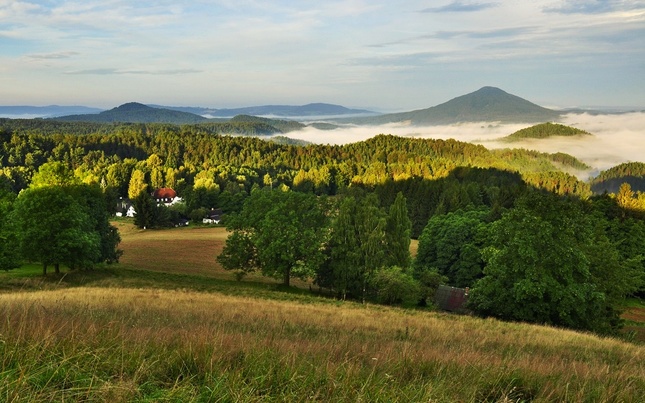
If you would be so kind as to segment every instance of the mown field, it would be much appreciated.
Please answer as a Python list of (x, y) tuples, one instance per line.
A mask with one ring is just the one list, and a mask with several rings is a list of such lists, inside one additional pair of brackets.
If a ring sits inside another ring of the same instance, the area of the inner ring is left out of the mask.
[[(236, 278), (233, 274), (222, 269), (214, 258), (223, 250), (228, 233), (224, 227), (188, 227), (163, 230), (139, 230), (129, 221), (117, 221), (112, 223), (118, 227), (122, 237), (120, 248), (124, 250), (124, 254), (120, 260), (121, 265), (155, 271), (174, 273), (191, 274), (215, 278), (230, 279)], [(418, 242), (412, 239), (411, 252), (415, 256)], [(253, 280), (259, 280), (260, 276), (255, 276)]]
[[(122, 223), (124, 257), (120, 265), (40, 279), (36, 267), (23, 269), (34, 276), (21, 277), (20, 271), (0, 275), (0, 400), (10, 402), (54, 401), (59, 402), (199, 401), (246, 402), (260, 401), (469, 402), (566, 401), (645, 402), (645, 345), (558, 329), (425, 311), (400, 309), (338, 301), (313, 295), (306, 289), (285, 290), (270, 280), (234, 282), (233, 275), (215, 267), (214, 255), (226, 239), (222, 229), (182, 229), (140, 232)], [(191, 240), (205, 241), (200, 247), (193, 246)]]
[(235, 278), (232, 274), (223, 270), (216, 261), (216, 257), (222, 250), (228, 235), (224, 227), (188, 227), (160, 230), (141, 230), (137, 228), (128, 221), (118, 221), (113, 223), (120, 231), (122, 238), (119, 248), (125, 251), (119, 262), (125, 266), (154, 271), (189, 274), (230, 279)]

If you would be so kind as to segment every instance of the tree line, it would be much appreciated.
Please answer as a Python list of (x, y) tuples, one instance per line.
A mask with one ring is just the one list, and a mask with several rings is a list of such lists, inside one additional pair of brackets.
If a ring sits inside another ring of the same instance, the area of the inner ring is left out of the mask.
[[(581, 163), (571, 156), (520, 150), (488, 150), (482, 146), (451, 140), (414, 139), (380, 135), (366, 141), (341, 146), (280, 144), (249, 137), (233, 137), (210, 132), (197, 125), (130, 124), (126, 125), (60, 124), (45, 122), (43, 130), (34, 122), (9, 123), (0, 128), (0, 227), (2, 268), (11, 268), (21, 256), (52, 266), (89, 267), (98, 262), (118, 260), (118, 232), (107, 222), (120, 197), (146, 202), (152, 216), (166, 221), (169, 215), (148, 202), (152, 188), (172, 187), (186, 200), (173, 214), (198, 219), (211, 207), (224, 210), (231, 233), (219, 262), (242, 275), (256, 270), (290, 285), (291, 278), (311, 278), (320, 287), (341, 298), (403, 304), (423, 303), (439, 283), (471, 288), (471, 307), (479, 314), (610, 333), (619, 327), (619, 306), (627, 296), (642, 296), (644, 265), (641, 249), (645, 241), (642, 195), (624, 183), (615, 195), (592, 196), (588, 185), (557, 168), (565, 165), (574, 168)], [(419, 239), (419, 253), (413, 261), (409, 254), (410, 237)], [(57, 234), (49, 240), (43, 234)]]
[(225, 269), (235, 271), (239, 278), (256, 271), (279, 280), (288, 287), (292, 278), (308, 279), (338, 298), (389, 304), (424, 305), (430, 301), (438, 285), (445, 284), (470, 289), (469, 308), (479, 315), (593, 331), (602, 334), (612, 334), (621, 328), (620, 312), (626, 298), (643, 295), (645, 291), (645, 264), (642, 247), (645, 243), (645, 223), (641, 215), (622, 208), (615, 198), (604, 195), (584, 200), (577, 197), (558, 195), (541, 189), (527, 188), (508, 206), (465, 205), (451, 212), (437, 211), (430, 217), (419, 238), (418, 253), (414, 259), (409, 255), (412, 224), (403, 192), (396, 193), (390, 207), (386, 209), (376, 193), (355, 189), (330, 197), (284, 190), (264, 188), (253, 191), (241, 210), (226, 222), (231, 233), (222, 252), (216, 259)]
[[(186, 208), (181, 213), (187, 218), (196, 218), (206, 210), (219, 207), (228, 213), (239, 211), (242, 201), (256, 187), (288, 188), (299, 191), (332, 196), (349, 187), (362, 187), (370, 190), (400, 187), (408, 201), (413, 223), (413, 236), (417, 237), (429, 217), (421, 195), (431, 190), (402, 189), (416, 186), (433, 187), (425, 182), (443, 181), (439, 191), (443, 192), (448, 183), (457, 185), (460, 180), (453, 173), (463, 167), (490, 169), (519, 175), (523, 182), (561, 194), (574, 194), (584, 198), (592, 194), (588, 185), (560, 168), (578, 169), (583, 163), (563, 153), (549, 154), (525, 150), (488, 150), (482, 146), (453, 140), (413, 139), (381, 134), (366, 141), (341, 146), (327, 145), (299, 145), (281, 144), (252, 137), (222, 135), (220, 129), (210, 124), (194, 125), (147, 124), (106, 124), (5, 119), (0, 121), (0, 174), (16, 193), (28, 186), (32, 177), (44, 163), (55, 161), (62, 162), (84, 183), (98, 184), (109, 196), (109, 208), (113, 209), (120, 197), (133, 199), (142, 191), (150, 192), (159, 187), (173, 187), (186, 201)], [(489, 188), (489, 184), (468, 182), (469, 190), (449, 190), (450, 194), (476, 199), (474, 185)], [(492, 192), (479, 190), (483, 198), (492, 197)]]

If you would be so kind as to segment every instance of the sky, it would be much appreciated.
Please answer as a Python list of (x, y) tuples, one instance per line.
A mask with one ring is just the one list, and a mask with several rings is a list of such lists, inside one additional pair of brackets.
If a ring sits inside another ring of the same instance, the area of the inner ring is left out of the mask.
[(427, 108), (486, 86), (493, 86), (546, 107), (590, 107), (645, 108), (645, 0), (428, 1), (328, 0), (322, 1), (196, 0), (192, 1), (166, 0), (50, 0), (46, 1), (0, 0), (0, 105), (83, 105), (108, 109), (132, 101), (152, 104), (225, 108), (271, 104), (302, 105), (316, 101), (389, 112)]

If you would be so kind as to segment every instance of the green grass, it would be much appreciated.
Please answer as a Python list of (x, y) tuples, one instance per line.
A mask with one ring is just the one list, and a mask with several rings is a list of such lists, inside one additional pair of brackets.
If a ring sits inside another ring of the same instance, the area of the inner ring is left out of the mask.
[[(202, 268), (182, 267), (196, 252), (179, 246), (162, 258), (164, 271), (147, 259), (152, 268), (144, 270), (133, 265), (135, 254), (155, 255), (147, 249), (174, 240), (183, 245), (204, 238), (215, 243), (221, 242), (221, 229), (186, 229), (141, 232), (124, 226), (124, 250), (133, 257), (130, 263), (99, 267), (89, 271), (67, 271), (42, 277), (39, 265), (29, 265), (9, 273), (0, 272), (0, 402), (83, 401), (93, 402), (212, 401), (298, 401), (441, 402), (596, 401), (645, 402), (645, 346), (573, 331), (432, 312), (339, 301), (309, 292), (308, 286), (285, 288), (274, 281), (233, 280), (233, 275), (211, 265), (217, 275), (203, 275), (213, 260), (212, 250), (204, 251)], [(638, 314), (643, 307), (633, 300), (628, 307)]]
[(0, 279), (15, 278), (34, 277), (38, 276), (42, 276), (43, 272), (41, 264), (25, 264), (20, 267), (12, 270), (6, 271), (0, 271)]
[(642, 401), (645, 397), (645, 371), (642, 363), (644, 347), (591, 335), (543, 327), (419, 311), (407, 311), (372, 305), (344, 304), (338, 306), (329, 300), (285, 300), (176, 289), (63, 286), (57, 289), (0, 294), (0, 388), (0, 394), (6, 402), (37, 401), (349, 401), (379, 401), (396, 402), (435, 401)]

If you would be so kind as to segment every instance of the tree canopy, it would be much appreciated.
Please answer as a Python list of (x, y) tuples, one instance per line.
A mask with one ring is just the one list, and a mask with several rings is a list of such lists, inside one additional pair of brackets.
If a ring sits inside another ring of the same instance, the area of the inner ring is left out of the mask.
[(246, 201), (240, 214), (229, 219), (229, 229), (234, 232), (227, 240), (224, 250), (217, 259), (225, 269), (246, 272), (258, 269), (265, 275), (283, 280), (284, 285), (289, 286), (292, 277), (305, 278), (312, 276), (318, 266), (322, 263), (323, 257), (321, 246), (324, 240), (327, 217), (318, 200), (314, 195), (288, 191), (256, 190)]
[[(485, 263), (484, 277), (476, 282), (471, 291), (470, 305), (480, 314), (496, 316), (503, 319), (525, 321), (609, 333), (618, 325), (618, 314), (608, 301), (611, 288), (630, 278), (633, 272), (621, 264), (602, 230), (583, 209), (581, 203), (564, 201), (553, 195), (535, 191), (518, 201), (518, 205), (489, 226), (489, 244), (482, 252)], [(623, 280), (616, 284), (603, 282), (600, 278), (608, 276)], [(619, 294), (625, 295), (629, 290), (621, 289)]]

